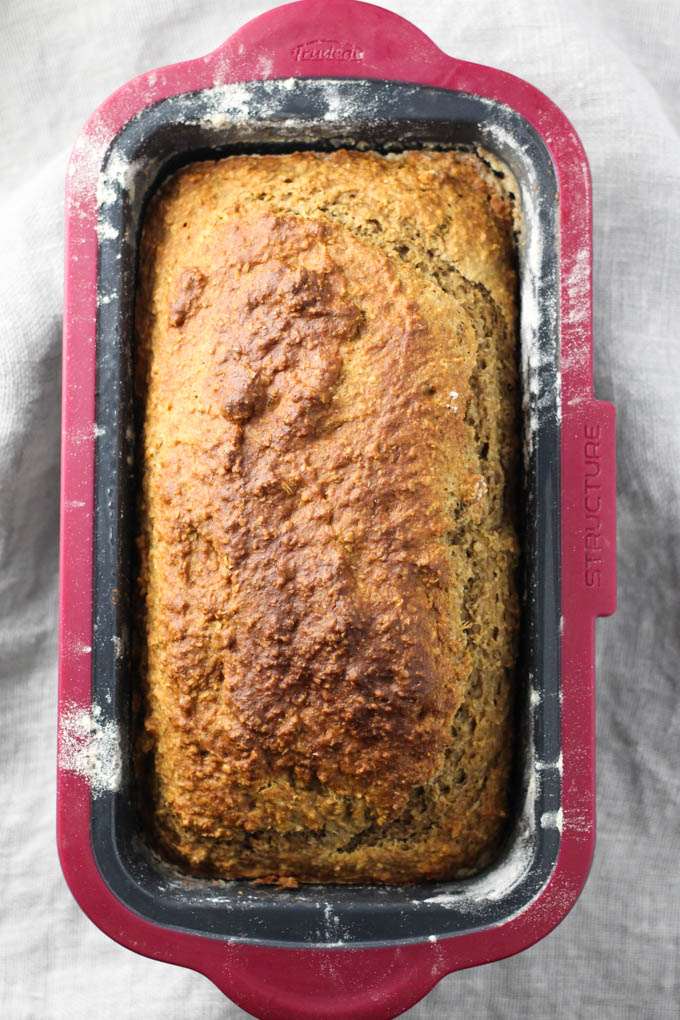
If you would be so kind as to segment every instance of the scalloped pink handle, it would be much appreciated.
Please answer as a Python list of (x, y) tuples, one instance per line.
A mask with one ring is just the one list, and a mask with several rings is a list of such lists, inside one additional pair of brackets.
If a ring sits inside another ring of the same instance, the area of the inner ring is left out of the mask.
[(262, 1020), (340, 1020), (390, 1020), (420, 1000), (451, 968), (438, 943), (425, 944), (367, 950), (269, 950), (252, 947), (234, 947), (227, 966), (219, 970), (212, 967), (207, 976), (230, 998)]
[(205, 59), (213, 67), (215, 84), (238, 80), (294, 76), (371, 77), (389, 78), (442, 84), (442, 73), (450, 77), (457, 66), (463, 64), (445, 54), (420, 30), (400, 16), (373, 5), (345, 0), (301, 0), (269, 11), (246, 24)]

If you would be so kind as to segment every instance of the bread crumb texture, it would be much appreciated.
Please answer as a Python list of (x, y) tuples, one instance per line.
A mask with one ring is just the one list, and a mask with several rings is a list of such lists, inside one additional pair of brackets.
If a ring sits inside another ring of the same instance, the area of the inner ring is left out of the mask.
[(136, 381), (142, 436), (138, 658), (143, 706), (135, 751), (152, 837), (164, 854), (194, 873), (289, 883), (300, 881), (396, 883), (464, 875), (491, 860), (508, 813), (508, 776), (512, 745), (511, 696), (518, 624), (515, 509), (518, 441), (512, 205), (478, 157), (460, 152), (406, 152), (397, 156), (340, 151), (236, 157), (190, 165), (165, 183), (149, 205), (141, 245), (137, 312)]

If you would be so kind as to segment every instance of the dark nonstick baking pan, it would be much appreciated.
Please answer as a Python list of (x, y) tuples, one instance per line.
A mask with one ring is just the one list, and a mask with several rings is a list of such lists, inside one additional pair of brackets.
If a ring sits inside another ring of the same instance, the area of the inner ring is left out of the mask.
[[(92, 116), (76, 145), (69, 169), (64, 360), (58, 841), (64, 873), (82, 908), (106, 933), (139, 953), (198, 969), (257, 1017), (393, 1017), (413, 1003), (447, 972), (512, 954), (534, 943), (559, 923), (576, 900), (587, 875), (594, 845), (594, 618), (615, 608), (614, 408), (592, 398), (590, 186), (587, 165), (577, 136), (563, 114), (542, 94), (510, 74), (448, 58), (408, 22), (369, 4), (302, 0), (252, 21), (208, 57), (143, 75), (117, 92)], [(512, 828), (498, 860), (484, 872), (463, 881), (397, 887), (312, 885), (288, 890), (184, 876), (154, 854), (143, 840), (132, 773), (131, 729), (134, 671), (130, 653), (136, 429), (132, 391), (133, 318), (137, 249), (145, 201), (164, 176), (190, 161), (235, 153), (330, 149), (339, 146), (392, 150), (425, 146), (474, 148), (510, 181), (522, 208), (519, 247), (524, 450), (523, 637), (518, 696), (518, 743)]]

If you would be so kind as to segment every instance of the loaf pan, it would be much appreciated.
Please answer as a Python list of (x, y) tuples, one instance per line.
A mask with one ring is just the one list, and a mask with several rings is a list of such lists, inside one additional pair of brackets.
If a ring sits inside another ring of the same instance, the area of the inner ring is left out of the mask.
[[(581, 145), (566, 117), (534, 87), (504, 72), (452, 59), (404, 19), (363, 3), (305, 0), (272, 11), (252, 21), (207, 57), (142, 75), (118, 91), (94, 113), (76, 144), (68, 170), (61, 525), (58, 843), (64, 875), (83, 910), (106, 934), (139, 953), (199, 970), (243, 1008), (260, 1018), (389, 1018), (415, 1003), (446, 973), (517, 953), (553, 930), (575, 902), (588, 874), (594, 843), (594, 618), (614, 611), (615, 596), (614, 414), (611, 405), (592, 399), (590, 174)], [(190, 161), (235, 153), (325, 150), (340, 146), (390, 150), (427, 146), (469, 148), (482, 154), (517, 194), (521, 210), (519, 257), (524, 452), (522, 634), (512, 825), (499, 857), (485, 872), (463, 880), (398, 887), (313, 885), (288, 890), (185, 876), (160, 859), (143, 841), (132, 772), (131, 727), (134, 674), (130, 652), (136, 429), (132, 391), (132, 342), (137, 248), (145, 202), (163, 177)]]

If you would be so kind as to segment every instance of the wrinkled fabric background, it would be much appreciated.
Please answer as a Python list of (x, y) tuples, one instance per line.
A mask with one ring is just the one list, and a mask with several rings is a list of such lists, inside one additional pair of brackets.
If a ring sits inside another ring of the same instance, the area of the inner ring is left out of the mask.
[[(680, 402), (680, 12), (676, 2), (618, 0), (382, 0), (385, 5), (410, 18), (450, 54), (513, 71), (547, 92), (572, 120), (589, 154), (594, 186), (596, 395), (615, 401), (618, 411), (619, 614), (597, 624), (599, 841), (591, 877), (576, 907), (560, 927), (539, 945), (510, 960), (450, 976), (406, 1016), (410, 1018), (671, 1018), (680, 1013), (680, 711), (678, 705), (680, 649)], [(68, 152), (88, 114), (115, 88), (143, 70), (204, 54), (268, 4), (249, 0), (100, 0), (81, 6), (61, 0), (3, 0), (0, 39), (0, 512), (0, 776), (1, 806), (0, 1013), (11, 1020), (101, 1018), (234, 1020), (245, 1015), (200, 975), (136, 956), (107, 939), (80, 912), (61, 877), (55, 847), (55, 732), (63, 189)]]

